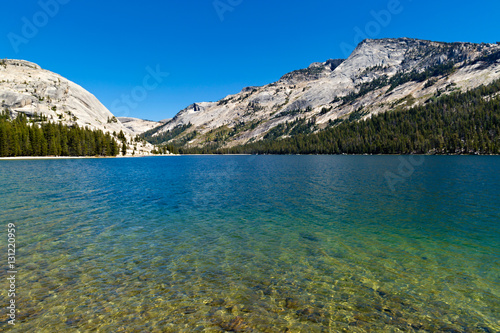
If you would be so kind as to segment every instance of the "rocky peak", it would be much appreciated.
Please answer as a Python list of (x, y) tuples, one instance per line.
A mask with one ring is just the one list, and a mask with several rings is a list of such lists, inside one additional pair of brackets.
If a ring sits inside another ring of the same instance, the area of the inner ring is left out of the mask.
[(248, 92), (251, 92), (260, 87), (256, 86), (248, 86), (250, 87), (245, 87), (240, 91), (244, 93)]
[(408, 38), (387, 38), (378, 40), (366, 39), (359, 44), (349, 59), (364, 58), (365, 65), (373, 65), (374, 62), (379, 62), (376, 64), (391, 66), (400, 66), (400, 70), (407, 71), (417, 68), (423, 69), (429, 67), (449, 62), (456, 64), (473, 61), (492, 53), (498, 52), (498, 45), (482, 43), (478, 44), (463, 42), (445, 43), (447, 42), (438, 42)]
[(12, 66), (23, 67), (40, 70), (41, 68), (40, 66), (32, 62), (27, 61), (23, 60), (11, 59), (2, 59), (4, 60), (0, 60), (0, 65), (3, 65), (5, 69), (7, 65), (8, 66)]
[(289, 84), (295, 84), (302, 81), (307, 81), (316, 80), (322, 77), (328, 76), (331, 72), (337, 68), (343, 61), (342, 59), (337, 59), (333, 60), (331, 59), (324, 62), (315, 62), (309, 65), (308, 68), (296, 70), (286, 74), (280, 78), (280, 81)]
[(333, 71), (345, 61), (345, 59), (328, 59), (325, 64), (326, 66), (330, 66), (330, 69)]

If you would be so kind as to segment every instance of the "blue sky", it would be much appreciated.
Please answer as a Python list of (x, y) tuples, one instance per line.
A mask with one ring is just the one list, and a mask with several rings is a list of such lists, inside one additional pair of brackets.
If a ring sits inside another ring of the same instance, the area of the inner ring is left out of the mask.
[(278, 80), (282, 75), (295, 69), (307, 67), (310, 63), (331, 58), (345, 58), (362, 38), (410, 37), (440, 41), (493, 42), (500, 41), (500, 3), (496, 1), (456, 1), (400, 0), (352, 1), (310, 0), (306, 1), (242, 0), (183, 0), (149, 1), (42, 0), (38, 1), (10, 1), (3, 3), (0, 15), (0, 58), (24, 59), (34, 62), (79, 84), (98, 97), (105, 106), (118, 116), (128, 116), (156, 120), (172, 117), (181, 109), (194, 102), (219, 100), (229, 94), (238, 93), (244, 86), (261, 85)]

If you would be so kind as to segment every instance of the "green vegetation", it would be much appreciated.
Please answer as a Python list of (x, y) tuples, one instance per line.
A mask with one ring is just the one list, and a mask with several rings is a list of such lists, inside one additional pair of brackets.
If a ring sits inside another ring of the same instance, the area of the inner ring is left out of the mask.
[(367, 111), (363, 111), (363, 110), (362, 106), (355, 111), (349, 114), (348, 120), (352, 122), (352, 121), (356, 121), (361, 119), (365, 116), (369, 114), (369, 112)]
[(495, 62), (500, 59), (500, 51), (498, 51), (491, 53), (491, 54), (480, 57), (471, 63), (469, 64), (475, 64), (480, 62), (484, 62), (487, 64), (491, 64)]
[[(357, 121), (358, 116), (352, 117), (353, 119), (331, 122), (328, 129), (313, 134), (301, 133), (293, 135), (289, 124), (285, 123), (271, 130), (264, 140), (226, 149), (218, 149), (212, 145), (202, 148), (180, 149), (181, 153), (202, 153), (301, 154), (471, 154), (500, 154), (500, 94), (493, 98), (488, 97), (500, 91), (500, 80), (487, 86), (483, 86), (467, 92), (461, 93), (456, 92), (431, 99), (424, 105), (405, 109), (398, 107), (393, 111), (374, 116), (366, 120)], [(291, 135), (291, 137), (279, 139), (282, 135)], [(407, 103), (411, 101), (411, 97), (405, 99)], [(357, 110), (359, 116), (363, 110)]]
[(226, 98), (228, 99), (223, 99), (218, 102), (218, 106), (226, 105), (227, 104), (232, 101), (233, 98)]
[(418, 82), (423, 82), (429, 79), (425, 86), (425, 88), (432, 86), (437, 81), (435, 77), (446, 75), (452, 73), (455, 69), (453, 61), (429, 67), (425, 71), (421, 72), (414, 71), (408, 72), (399, 72), (389, 79), (387, 75), (383, 75), (380, 77), (369, 82), (366, 82), (359, 85), (357, 92), (352, 92), (345, 96), (341, 97), (337, 97), (331, 102), (333, 103), (342, 101), (342, 105), (348, 104), (373, 91), (384, 87), (388, 85), (390, 86), (388, 92), (405, 83), (413, 81)]
[(438, 80), (436, 78), (432, 78), (428, 80), (424, 86), (424, 89), (426, 89), (434, 85)]
[(260, 120), (252, 120), (254, 121), (246, 122), (242, 121), (237, 124), (233, 126), (232, 131), (229, 135), (232, 136), (234, 136), (240, 133), (248, 130), (252, 130), (256, 128), (262, 121)]
[[(154, 153), (162, 153), (163, 148), (175, 153), (178, 153), (178, 147), (182, 147), (192, 140), (198, 137), (199, 133), (196, 131), (185, 132), (192, 126), (191, 122), (187, 125), (178, 126), (173, 129), (155, 136), (154, 135), (158, 130), (158, 128), (142, 133), (140, 137), (153, 144), (159, 147)], [(262, 121), (257, 120), (249, 122), (244, 122), (242, 121), (230, 128), (228, 126), (224, 126), (214, 129), (199, 137), (200, 140), (213, 149), (220, 147), (226, 141), (244, 131), (255, 129)]]
[[(272, 119), (279, 118), (287, 116), (294, 116), (305, 112), (304, 110), (300, 109), (292, 109), (294, 110), (283, 111), (275, 115), (274, 115)], [(311, 109), (307, 109), (307, 111), (311, 111)]]
[(403, 72), (400, 72), (394, 75), (390, 80), (390, 87), (388, 91), (391, 91), (397, 87), (405, 83), (412, 81), (419, 82), (423, 82), (428, 79), (444, 75), (450, 74), (455, 70), (454, 63), (450, 61), (450, 62), (445, 63), (429, 67), (425, 71), (421, 72), (413, 71), (407, 73)]
[(112, 136), (99, 130), (95, 131), (75, 125), (70, 127), (54, 123), (35, 123), (34, 119), (40, 119), (43, 117), (35, 117), (30, 122), (24, 114), (19, 114), (17, 118), (10, 120), (7, 110), (0, 114), (0, 157), (29, 156), (117, 156), (119, 148), (118, 144)]
[(247, 112), (245, 114), (255, 113), (264, 109), (264, 107), (263, 107), (258, 103), (253, 102), (249, 102), (247, 106)]
[(305, 117), (303, 117), (291, 122), (282, 123), (276, 126), (269, 131), (264, 137), (265, 140), (275, 140), (283, 136), (291, 136), (295, 135), (312, 133), (315, 129), (316, 131), (315, 119), (310, 119), (312, 120), (307, 121)]
[(197, 137), (198, 133), (197, 131), (193, 131), (188, 133), (187, 133), (181, 137), (175, 140), (173, 140), (173, 144), (181, 146), (184, 145)]
[(249, 97), (255, 92), (257, 91), (257, 89), (253, 89), (251, 92), (244, 95), (242, 95), (237, 99), (234, 100), (235, 103), (243, 101)]
[(217, 143), (221, 143), (228, 139), (232, 131), (228, 126), (221, 126), (221, 127), (214, 129), (211, 130), (205, 134), (205, 142), (209, 143), (212, 142)]
[(323, 107), (320, 112), (320, 115), (322, 115), (326, 114), (332, 110), (332, 107), (326, 108), (327, 107)]
[(286, 80), (295, 78), (295, 77), (300, 75), (307, 76), (315, 76), (320, 74), (324, 71), (324, 67), (320, 66), (314, 66), (308, 68), (296, 70), (286, 74), (280, 79), (282, 80)]
[[(167, 151), (174, 154), (179, 154), (179, 149), (176, 147), (185, 145), (188, 142), (192, 140), (197, 136), (197, 132), (193, 131), (182, 135), (186, 130), (193, 126), (190, 122), (188, 125), (177, 126), (173, 129), (160, 134), (156, 136), (153, 135), (158, 132), (158, 128), (153, 129), (146, 132), (137, 137), (136, 140), (140, 140), (143, 139), (147, 141), (156, 146), (156, 148), (151, 152), (154, 154), (167, 154)], [(173, 143), (167, 143), (171, 141)]]
[(127, 146), (127, 142), (126, 137), (123, 132), (121, 129), (118, 135), (116, 135), (116, 132), (113, 133), (115, 137), (117, 137), (122, 143), (121, 148), (121, 152), (123, 156), (125, 156), (128, 148)]
[[(370, 92), (388, 85), (389, 81), (388, 76), (384, 75), (380, 77), (369, 82), (363, 83), (359, 85), (359, 89), (357, 93), (353, 92), (345, 96), (340, 98), (341, 102), (342, 100), (344, 105), (345, 104), (351, 103), (360, 97), (365, 95)], [(339, 99), (337, 99), (332, 102), (337, 102)]]
[(189, 124), (175, 127), (174, 129), (161, 133), (155, 136), (154, 134), (158, 133), (159, 128), (155, 128), (141, 134), (140, 136), (147, 141), (154, 145), (159, 145), (170, 141), (176, 138), (181, 134), (191, 127), (192, 125), (190, 122)]
[(157, 155), (159, 155), (168, 154), (169, 152), (173, 154), (179, 154), (179, 149), (176, 147), (172, 145), (160, 145), (162, 146), (158, 146), (150, 153)]
[(125, 141), (124, 143), (123, 141), (122, 145), (121, 150), (122, 155), (125, 156), (127, 151), (127, 147), (128, 148)]
[(387, 75), (384, 75), (371, 81), (360, 84), (357, 92), (352, 92), (343, 97), (337, 97), (331, 102), (333, 103), (341, 101), (343, 105), (351, 103), (370, 92), (384, 87), (388, 85), (390, 86), (388, 92), (405, 83), (413, 81), (419, 82), (423, 82), (429, 79), (429, 80), (426, 84), (425, 88), (432, 86), (436, 82), (435, 77), (452, 73), (455, 70), (453, 61), (429, 67), (425, 71), (421, 72), (413, 71), (405, 73), (406, 72), (399, 72), (389, 79)]

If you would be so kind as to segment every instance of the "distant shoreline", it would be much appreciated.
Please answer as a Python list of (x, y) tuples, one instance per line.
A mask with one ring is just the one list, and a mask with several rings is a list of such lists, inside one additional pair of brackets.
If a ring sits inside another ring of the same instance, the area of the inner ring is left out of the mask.
[(104, 159), (127, 158), (136, 158), (145, 157), (168, 156), (180, 156), (178, 155), (136, 155), (134, 156), (27, 156), (5, 157), (0, 157), (0, 161), (5, 160), (47, 160), (68, 159)]
[(162, 155), (146, 155), (124, 156), (51, 156), (28, 156), (6, 157), (0, 157), (0, 161), (7, 160), (56, 160), (63, 159), (61, 160), (76, 159), (109, 159), (132, 158), (152, 157), (199, 156), (500, 156), (500, 154), (169, 154)]

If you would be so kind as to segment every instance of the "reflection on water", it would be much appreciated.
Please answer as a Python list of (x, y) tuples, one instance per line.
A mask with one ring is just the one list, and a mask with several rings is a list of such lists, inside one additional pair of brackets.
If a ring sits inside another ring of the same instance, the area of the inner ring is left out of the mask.
[[(14, 332), (222, 332), (227, 331), (240, 332), (495, 332), (500, 330), (499, 248), (500, 160), (495, 157), (431, 157), (392, 192), (385, 183), (384, 172), (396, 169), (399, 163), (396, 157), (241, 156), (225, 157), (199, 157), (0, 162), (0, 185), (2, 189), (2, 226), (14, 221), (18, 226), (18, 324), (13, 329), (0, 317), (0, 329), (10, 329)], [(7, 300), (6, 288), (1, 289), (2, 300)]]

